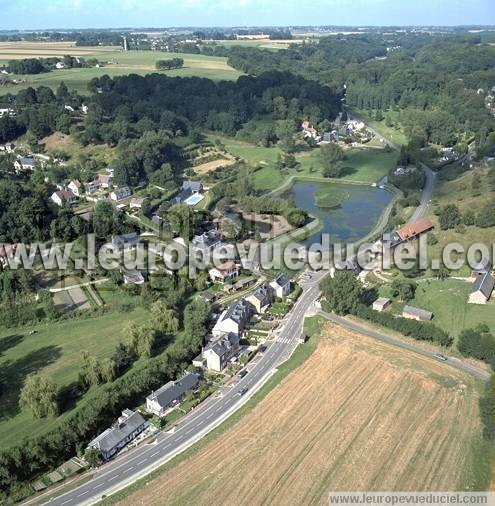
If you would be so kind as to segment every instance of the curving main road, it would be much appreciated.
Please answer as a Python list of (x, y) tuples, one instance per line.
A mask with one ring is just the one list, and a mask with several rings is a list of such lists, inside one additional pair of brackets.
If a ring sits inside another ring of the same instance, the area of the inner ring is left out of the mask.
[[(244, 404), (256, 392), (262, 387), (275, 371), (276, 367), (288, 358), (294, 349), (302, 332), (302, 326), (305, 314), (314, 304), (319, 295), (318, 283), (328, 272), (323, 271), (313, 274), (310, 281), (303, 286), (303, 292), (287, 318), (278, 336), (269, 344), (263, 354), (255, 358), (248, 366), (249, 373), (242, 379), (236, 378), (233, 384), (222, 388), (219, 395), (207, 400), (187, 416), (177, 427), (173, 433), (160, 433), (153, 444), (143, 444), (123, 455), (119, 458), (104, 465), (96, 471), (94, 479), (58, 497), (49, 499), (45, 504), (61, 506), (83, 506), (96, 503), (102, 498), (120, 490), (148, 474), (192, 445), (213, 429), (219, 425)], [(238, 393), (241, 388), (248, 388), (247, 392), (242, 396)]]

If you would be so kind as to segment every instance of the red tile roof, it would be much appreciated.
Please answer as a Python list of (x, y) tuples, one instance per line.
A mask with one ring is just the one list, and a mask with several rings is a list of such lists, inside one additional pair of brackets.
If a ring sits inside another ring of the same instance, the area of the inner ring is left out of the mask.
[(426, 232), (434, 228), (433, 224), (428, 218), (423, 218), (411, 224), (405, 226), (397, 231), (402, 240), (408, 240), (413, 239)]

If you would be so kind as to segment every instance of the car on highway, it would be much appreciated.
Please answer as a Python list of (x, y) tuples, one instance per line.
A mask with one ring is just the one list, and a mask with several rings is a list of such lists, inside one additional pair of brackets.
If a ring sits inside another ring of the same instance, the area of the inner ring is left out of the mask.
[(238, 390), (237, 394), (240, 396), (243, 396), (248, 390), (248, 388), (246, 387), (241, 388), (243, 389)]
[(238, 377), (243, 378), (248, 374), (248, 371), (246, 370), (244, 370), (239, 372)]
[(440, 353), (436, 353), (438, 354), (435, 354), (435, 358), (441, 361), (446, 361), (449, 359), (446, 356)]

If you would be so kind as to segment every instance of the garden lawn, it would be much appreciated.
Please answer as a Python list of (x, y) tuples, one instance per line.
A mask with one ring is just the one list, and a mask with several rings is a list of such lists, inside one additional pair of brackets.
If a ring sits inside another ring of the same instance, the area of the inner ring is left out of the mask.
[[(0, 329), (0, 375), (4, 390), (0, 396), (0, 448), (6, 447), (10, 444), (18, 442), (23, 436), (33, 435), (47, 430), (55, 424), (56, 419), (50, 418), (39, 420), (34, 419), (29, 410), (20, 410), (18, 403), (19, 394), (26, 376), (33, 372), (40, 371), (53, 380), (59, 387), (66, 386), (77, 381), (82, 351), (87, 350), (91, 354), (101, 359), (112, 356), (117, 344), (123, 340), (122, 330), (128, 320), (140, 322), (145, 321), (147, 315), (144, 309), (139, 308), (125, 314), (114, 312), (100, 316), (75, 319), (16, 329)], [(28, 334), (34, 330), (35, 334)]]
[(418, 285), (414, 299), (408, 302), (409, 305), (432, 311), (434, 315), (432, 322), (456, 338), (463, 329), (476, 327), (479, 323), (486, 323), (491, 329), (495, 328), (495, 304), (491, 303), (484, 305), (468, 304), (467, 299), (473, 285), (462, 280), (448, 279), (443, 281), (437, 280), (431, 280), (421, 281)]

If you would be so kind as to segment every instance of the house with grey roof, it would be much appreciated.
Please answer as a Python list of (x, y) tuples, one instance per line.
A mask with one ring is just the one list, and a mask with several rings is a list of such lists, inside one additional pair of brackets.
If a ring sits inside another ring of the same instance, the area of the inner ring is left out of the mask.
[(491, 274), (489, 270), (485, 270), (484, 274), (481, 274), (476, 277), (470, 294), (468, 300), (469, 303), (474, 304), (486, 304), (490, 298), (494, 288), (495, 281)]
[(192, 240), (192, 244), (193, 244), (195, 248), (201, 250), (206, 253), (208, 252), (210, 253), (222, 245), (222, 241), (219, 233), (216, 229), (212, 229), (199, 235), (195, 235)]
[(433, 317), (433, 313), (429, 311), (411, 306), (406, 305), (403, 309), (402, 317), (409, 319), (413, 319), (419, 321), (431, 321)]
[(111, 192), (110, 194), (110, 198), (115, 201), (120, 201), (125, 199), (131, 196), (132, 193), (129, 187), (121, 187), (123, 188), (118, 188)]
[(36, 163), (34, 158), (30, 157), (26, 157), (18, 156), (14, 163), (14, 168), (16, 173), (19, 173), (23, 171), (34, 171), (36, 167)]
[(172, 204), (180, 204), (184, 203), (187, 199), (193, 195), (197, 195), (201, 194), (203, 190), (203, 186), (201, 182), (193, 181), (184, 181), (181, 190), (171, 201)]
[(111, 240), (112, 244), (119, 252), (130, 251), (138, 247), (139, 241), (139, 235), (135, 232), (131, 233), (124, 234), (118, 235), (113, 235)]
[(276, 297), (280, 298), (284, 298), (290, 293), (291, 287), (291, 282), (285, 274), (279, 274), (274, 281), (273, 280), (270, 284), (274, 292)]
[(121, 416), (113, 426), (107, 429), (89, 443), (88, 448), (93, 448), (100, 451), (103, 460), (107, 460), (114, 456), (115, 454), (133, 440), (147, 428), (149, 424), (139, 413), (125, 408)]
[(239, 345), (240, 339), (239, 334), (233, 333), (226, 333), (221, 335), (216, 339), (210, 342), (203, 352), (202, 356), (208, 370), (220, 372), (228, 365), (229, 360), (236, 356), (239, 350)]
[(166, 414), (169, 409), (174, 407), (182, 400), (183, 400), (187, 393), (196, 389), (199, 383), (200, 378), (198, 374), (189, 373), (178, 380), (169, 382), (156, 391), (152, 392), (146, 399), (146, 408), (148, 412), (160, 417)]
[(234, 333), (240, 335), (244, 329), (254, 312), (254, 308), (250, 303), (243, 299), (241, 299), (231, 304), (225, 311), (223, 311), (212, 330), (213, 336), (219, 337), (226, 333)]
[(268, 307), (272, 302), (274, 293), (272, 288), (268, 283), (263, 283), (255, 289), (253, 293), (246, 297), (246, 301), (250, 303), (255, 309), (257, 313), (261, 313), (265, 312)]

